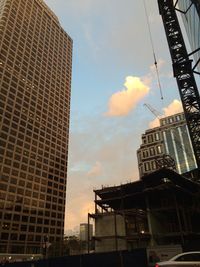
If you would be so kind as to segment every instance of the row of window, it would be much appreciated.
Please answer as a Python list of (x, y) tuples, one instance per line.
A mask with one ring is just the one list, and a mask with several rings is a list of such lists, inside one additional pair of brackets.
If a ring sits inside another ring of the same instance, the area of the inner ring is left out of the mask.
[[(19, 172), (19, 170), (12, 169), (12, 176), (4, 175), (6, 174), (1, 174), (0, 177), (1, 182), (3, 183), (3, 182), (7, 184), (8, 182), (12, 184), (18, 185), (24, 187), (25, 185), (25, 180), (26, 182), (26, 188), (33, 188), (33, 190), (39, 190), (40, 187), (40, 193), (42, 192), (46, 192), (45, 190), (47, 182), (45, 178), (49, 178), (48, 179), (48, 185), (57, 188), (61, 185), (65, 185), (66, 183), (65, 177), (62, 178), (61, 176), (55, 176), (51, 174), (46, 173), (46, 177), (41, 177), (24, 173), (25, 172)], [(8, 195), (8, 200), (13, 201), (14, 201), (14, 195)], [(42, 193), (40, 197), (40, 198), (44, 199), (44, 195)], [(65, 187), (59, 189), (65, 190)], [(60, 202), (60, 198), (59, 197), (59, 203), (62, 203)], [(27, 205), (30, 202), (26, 202)], [(49, 200), (49, 197), (46, 199)], [(14, 172), (15, 176), (13, 176)], [(56, 200), (58, 201), (58, 197)], [(41, 186), (44, 185), (45, 187)]]
[[(0, 160), (1, 164), (0, 167), (6, 176), (6, 174), (13, 174), (13, 176), (18, 176), (19, 173), (25, 177), (28, 175), (32, 175), (40, 176), (46, 178), (48, 174), (49, 178), (50, 179), (55, 179), (59, 176), (61, 178), (65, 177), (66, 173), (67, 161), (66, 163), (66, 167), (58, 165), (54, 162), (51, 162), (49, 165), (44, 163), (37, 162), (35, 163), (34, 161), (30, 160), (22, 163), (21, 161), (16, 159), (18, 155), (13, 157), (15, 158), (14, 159), (6, 158), (2, 156), (0, 156)], [(24, 158), (23, 156), (23, 160), (25, 161)], [(52, 176), (54, 175), (55, 177)]]
[[(54, 84), (56, 81), (57, 86), (61, 85), (67, 81), (69, 83), (71, 80), (71, 64), (64, 62), (62, 67), (59, 60), (57, 63), (54, 59), (52, 62), (49, 58), (47, 61), (48, 54), (44, 58), (38, 53), (32, 56), (26, 53), (25, 51), (23, 56), (20, 50), (16, 51), (11, 51), (13, 50), (8, 51), (8, 48), (6, 44), (3, 44), (1, 52), (1, 58), (2, 62), (7, 62), (8, 65), (13, 68), (19, 73), (20, 73), (22, 77), (26, 77), (31, 81), (35, 80), (36, 81), (40, 80), (40, 83), (45, 82), (43, 83), (48, 83), (48, 77), (54, 81)], [(15, 56), (20, 53), (22, 55)], [(59, 67), (60, 70), (56, 69)]]
[(175, 115), (171, 117), (167, 117), (163, 119), (159, 120), (161, 121), (161, 126), (167, 125), (169, 124), (176, 123), (182, 121), (183, 121), (185, 120), (183, 112), (182, 114)]
[(143, 144), (147, 144), (158, 141), (161, 139), (160, 134), (159, 132), (153, 132), (155, 133), (147, 134), (146, 134), (142, 136), (142, 140)]
[[(60, 202), (64, 201), (62, 202), (64, 203), (59, 203), (56, 205), (48, 202), (49, 207), (45, 207), (45, 209), (37, 209), (31, 205), (31, 201), (28, 202), (28, 198), (24, 197), (16, 196), (16, 201), (15, 205), (13, 205), (13, 201), (12, 203), (7, 201), (5, 205), (3, 199), (0, 203), (0, 216), (6, 220), (12, 220), (12, 214), (18, 215), (14, 217), (13, 218), (22, 218), (22, 220), (27, 222), (34, 223), (32, 219), (30, 218), (38, 218), (37, 224), (38, 223), (43, 224), (44, 222), (45, 217), (50, 218), (51, 218), (51, 222), (54, 226), (55, 224), (56, 218), (60, 219), (64, 215), (65, 207), (65, 203), (63, 198), (59, 198)], [(55, 207), (51, 209), (51, 205), (55, 205)], [(20, 210), (20, 206), (23, 206), (23, 210)], [(20, 211), (23, 217), (19, 217), (20, 213)], [(53, 197), (51, 196), (47, 196), (52, 199)], [(14, 210), (12, 207), (14, 206)]]
[[(43, 235), (37, 235), (27, 234), (29, 235), (13, 233), (9, 235), (9, 233), (3, 233), (1, 234), (1, 238), (2, 242), (4, 240), (23, 241), (30, 241), (41, 242), (39, 243), (43, 242)], [(55, 236), (55, 234), (57, 235), (61, 235), (61, 230), (55, 231), (51, 228), (53, 230), (50, 230), (50, 234), (53, 234), (51, 237), (51, 235), (49, 236), (49, 240), (50, 242), (59, 241), (60, 239), (60, 238)], [(46, 231), (44, 231), (44, 233), (49, 233)]]
[(144, 168), (145, 172), (156, 170), (156, 164), (154, 160), (152, 161), (146, 162), (142, 165), (144, 165)]
[[(13, 157), (14, 159), (7, 158), (0, 156), (1, 167), (5, 174), (6, 173), (10, 173), (9, 169), (11, 166), (17, 169), (20, 169), (23, 173), (23, 170), (25, 174), (28, 170), (30, 174), (34, 168), (33, 174), (34, 173), (38, 173), (38, 169), (40, 172), (41, 170), (46, 171), (46, 173), (45, 177), (47, 177), (48, 173), (53, 173), (58, 176), (62, 178), (63, 177), (65, 177), (65, 172), (66, 168), (62, 166), (59, 165), (59, 167), (54, 167), (55, 165), (53, 164), (56, 164), (52, 162), (52, 164), (48, 166), (48, 163), (46, 163), (47, 166), (44, 164), (30, 160), (22, 163), (20, 160), (20, 155), (17, 154)], [(16, 160), (17, 156), (19, 156), (19, 159)], [(23, 161), (25, 161), (24, 159), (23, 157)]]
[[(6, 192), (10, 190), (8, 188), (14, 188), (14, 192), (13, 193), (17, 192), (19, 195), (23, 195), (24, 194), (24, 190), (28, 188), (33, 190), (32, 195), (35, 198), (41, 197), (39, 198), (44, 200), (46, 199), (44, 194), (40, 194), (40, 192), (45, 192), (49, 193), (53, 192), (57, 192), (57, 190), (61, 190), (63, 191), (65, 190), (65, 186), (64, 185), (60, 183), (56, 183), (48, 180), (47, 187), (44, 187), (39, 184), (30, 183), (30, 182), (25, 183), (25, 181), (23, 180), (19, 180), (15, 178), (10, 178), (9, 182), (10, 186), (11, 187), (9, 187), (8, 183), (1, 181), (0, 186), (0, 190), (1, 190)], [(14, 187), (11, 185), (17, 185), (17, 184), (19, 185)], [(29, 202), (28, 199), (27, 202)], [(25, 203), (28, 204), (30, 203)], [(29, 192), (28, 190), (27, 192)]]
[[(13, 203), (20, 203), (25, 205), (26, 207), (31, 205), (31, 198), (29, 197), (22, 197), (17, 195), (13, 193), (14, 194), (7, 194), (7, 199), (3, 199), (6, 201), (4, 202), (0, 202), (0, 206), (2, 210), (3, 208), (7, 209), (14, 207)], [(41, 186), (37, 184), (34, 184), (34, 186), (33, 190), (37, 190), (38, 191), (40, 189), (36, 189), (37, 187), (42, 188), (42, 190), (38, 196), (37, 194), (37, 198), (41, 200), (46, 200), (46, 202), (54, 204), (58, 204), (59, 206), (63, 208), (63, 206), (65, 203), (65, 199), (60, 197), (56, 197), (49, 195), (46, 194), (45, 189)], [(31, 213), (31, 208), (27, 210), (24, 210), (24, 212), (29, 213)], [(27, 182), (26, 188), (32, 189), (30, 188), (33, 186), (28, 186), (30, 185)], [(24, 180), (20, 180), (21, 183)], [(36, 192), (34, 191), (34, 193), (38, 193)], [(43, 192), (45, 193), (42, 193)], [(12, 207), (11, 206), (12, 204)]]
[[(15, 80), (15, 77), (7, 78), (5, 74), (2, 79), (2, 90), (1, 94), (5, 96), (9, 95), (9, 98), (15, 100), (15, 98), (20, 100), (21, 104), (26, 105), (26, 102), (28, 107), (31, 105), (35, 107), (37, 106), (39, 107), (35, 109), (38, 110), (38, 108), (49, 109), (56, 114), (59, 109), (62, 115), (67, 114), (68, 113), (64, 113), (64, 109), (62, 108), (66, 108), (66, 111), (69, 110), (70, 96), (70, 95), (69, 91), (65, 92), (66, 87), (63, 87), (65, 93), (61, 95), (62, 91), (59, 85), (58, 91), (55, 91), (51, 93), (51, 91), (46, 88), (45, 91), (43, 86), (38, 86), (42, 89), (37, 90), (33, 90), (33, 88), (30, 92), (29, 90), (25, 91), (24, 88), (24, 83), (22, 80), (22, 86), (17, 87), (17, 84), (14, 84)], [(8, 82), (12, 81), (10, 86)], [(57, 97), (55, 97), (55, 94), (57, 94)], [(47, 104), (51, 104), (51, 107)], [(59, 94), (60, 91), (60, 96)]]
[[(53, 135), (53, 138), (58, 138), (64, 142), (68, 141), (65, 139), (68, 138), (68, 133), (67, 129), (68, 129), (69, 120), (67, 120), (67, 118), (65, 123), (63, 122), (62, 124), (62, 120), (58, 119), (58, 121), (53, 121), (52, 117), (48, 117), (48, 115), (43, 115), (42, 118), (36, 115), (34, 116), (32, 112), (27, 113), (27, 109), (22, 109), (22, 111), (18, 110), (17, 108), (18, 104), (15, 104), (16, 109), (14, 107), (12, 111), (10, 105), (6, 105), (2, 102), (0, 100), (0, 116), (1, 120), (4, 116), (3, 122), (4, 120), (4, 127), (6, 127), (9, 129), (4, 128), (6, 132), (11, 131), (17, 131), (17, 130), (22, 133), (31, 128), (31, 131), (33, 128), (36, 134), (38, 134), (40, 130), (41, 132), (41, 137), (40, 135), (41, 142), (44, 142), (44, 138), (43, 138), (46, 132), (47, 139), (51, 139), (51, 135)], [(11, 125), (11, 130), (7, 127), (10, 127)], [(12, 117), (12, 122), (11, 120)]]
[[(9, 180), (9, 184), (12, 185), (17, 185), (18, 183), (18, 187), (16, 186), (14, 190), (21, 195), (23, 195), (25, 189), (33, 189), (33, 197), (38, 198), (39, 196), (39, 192), (50, 192), (60, 190), (64, 191), (65, 190), (65, 186), (63, 184), (54, 182), (52, 181), (48, 181), (47, 186), (48, 187), (43, 187), (38, 184), (31, 183), (27, 181), (26, 185), (24, 180), (19, 180), (15, 178), (10, 178)], [(9, 186), (8, 183), (1, 181), (0, 186), (0, 190), (7, 191)], [(45, 199), (45, 197), (42, 193), (40, 197), (41, 199)], [(53, 190), (52, 189), (53, 187)]]
[[(40, 155), (37, 154), (32, 151), (27, 152), (27, 150), (23, 151), (21, 147), (15, 147), (15, 151), (14, 148), (11, 152), (9, 149), (11, 148), (5, 149), (6, 145), (3, 141), (2, 143), (0, 138), (0, 143), (3, 147), (0, 147), (0, 156), (2, 160), (0, 161), (7, 165), (11, 166), (11, 159), (22, 163), (23, 165), (27, 165), (31, 167), (35, 167), (41, 169), (43, 166), (45, 171), (46, 169), (45, 165), (49, 165), (49, 167), (51, 167), (47, 169), (52, 171), (50, 172), (54, 172), (58, 173), (61, 172), (65, 172), (66, 167), (67, 165), (67, 161), (62, 159), (56, 158), (54, 157), (54, 153), (50, 154), (50, 153), (44, 150), (42, 155), (42, 151), (40, 151)], [(61, 177), (62, 176), (64, 174), (60, 173)]]
[[(41, 13), (41, 10), (36, 10), (31, 12), (30, 5), (28, 5), (26, 9), (22, 8), (17, 11), (14, 9), (12, 9), (10, 14), (11, 20), (8, 21), (12, 23), (12, 28), (14, 23), (14, 18), (17, 18), (21, 24), (19, 24), (17, 28), (23, 28), (23, 29), (27, 26), (29, 31), (32, 32), (39, 29), (41, 30), (40, 27), (42, 27), (42, 29), (46, 31), (47, 38), (50, 33), (52, 37), (55, 37), (55, 40), (59, 40), (65, 44), (67, 44), (67, 41), (70, 41), (70, 39), (63, 30), (54, 23), (51, 23), (51, 18), (47, 20), (46, 21), (45, 14), (46, 13)], [(63, 45), (63, 43), (61, 47), (62, 49)]]
[[(0, 93), (0, 96), (2, 101), (0, 101), (0, 108), (1, 112), (0, 114), (5, 116), (6, 117), (10, 118), (15, 115), (17, 116), (15, 120), (19, 120), (19, 118), (29, 122), (32, 124), (36, 124), (40, 122), (42, 122), (41, 126), (43, 126), (48, 123), (50, 130), (52, 127), (54, 131), (60, 131), (61, 133), (62, 129), (65, 132), (69, 123), (69, 115), (65, 114), (67, 116), (65, 117), (64, 117), (56, 111), (52, 113), (47, 110), (43, 108), (40, 113), (40, 107), (41, 106), (37, 105), (37, 109), (34, 102), (32, 106), (28, 103), (23, 102), (20, 98), (16, 97), (16, 101), (14, 104), (14, 100), (15, 96), (10, 94), (9, 93), (9, 98), (7, 98), (7, 105), (6, 103), (6, 99), (4, 95)], [(24, 105), (24, 108), (20, 109), (16, 108), (20, 105)], [(35, 107), (35, 113), (31, 112), (33, 111)], [(12, 111), (11, 108), (11, 104), (13, 104), (12, 107)], [(37, 115), (38, 112), (41, 115)], [(38, 111), (36, 114), (36, 110), (39, 110)], [(4, 90), (2, 87), (2, 91)]]
[[(11, 223), (10, 221), (3, 221), (1, 226), (3, 230), (7, 230), (11, 229), (16, 231), (17, 230), (21, 229), (21, 231), (27, 231), (28, 229), (28, 227), (33, 229), (33, 226), (35, 225), (31, 225), (37, 223), (38, 228), (38, 233), (40, 228), (41, 229), (42, 227), (38, 225), (39, 224), (43, 224), (46, 226), (51, 225), (49, 226), (60, 227), (62, 224), (60, 220), (50, 220), (49, 218), (45, 218), (35, 217), (32, 216), (28, 219), (27, 217), (29, 216), (23, 216), (23, 222), (21, 222), (21, 226), (19, 223), (14, 223), (16, 222)], [(26, 224), (22, 224), (25, 222), (27, 222)], [(4, 216), (5, 218), (7, 217), (5, 216)]]
[[(18, 91), (25, 94), (26, 95), (30, 98), (30, 96), (34, 96), (38, 94), (42, 97), (44, 97), (43, 96), (47, 98), (51, 97), (55, 97), (55, 100), (62, 104), (62, 106), (66, 103), (65, 101), (69, 102), (70, 94), (70, 90), (66, 91), (66, 83), (67, 81), (69, 85), (69, 79), (65, 77), (64, 81), (62, 82), (60, 78), (59, 81), (56, 81), (55, 77), (51, 77), (48, 73), (44, 72), (43, 70), (37, 71), (38, 75), (41, 75), (41, 80), (38, 80), (38, 77), (37, 77), (35, 85), (33, 85), (27, 82), (25, 84), (22, 78), (24, 78), (19, 76), (17, 72), (13, 71), (11, 71), (11, 69), (8, 70), (4, 68), (2, 76), (2, 82), (4, 81), (9, 87), (7, 88), (12, 88), (12, 90), (15, 90), (18, 88), (17, 92)], [(24, 75), (26, 76), (28, 74), (33, 74), (32, 69), (33, 69), (30, 65), (30, 68), (25, 67)], [(3, 67), (4, 63), (5, 62), (1, 61), (0, 62), (1, 67)], [(20, 67), (20, 69), (24, 69), (24, 64)], [(63, 93), (66, 98), (64, 101), (63, 97)], [(2, 55), (0, 57), (3, 58)]]
[[(45, 170), (48, 166), (52, 166), (54, 164), (50, 161), (47, 162), (43, 154), (47, 155), (48, 152), (48, 156), (47, 159), (49, 158), (53, 158), (54, 155), (61, 158), (65, 161), (65, 163), (61, 169), (61, 170), (65, 170), (64, 165), (67, 166), (67, 150), (63, 148), (62, 151), (60, 146), (55, 146), (54, 143), (51, 143), (51, 148), (42, 146), (37, 147), (33, 145), (28, 150), (28, 146), (25, 145), (25, 143), (19, 139), (15, 140), (10, 134), (9, 139), (9, 141), (5, 141), (4, 136), (1, 132), (0, 145), (1, 149), (7, 149), (11, 150), (12, 154), (15, 151), (20, 151), (22, 152), (21, 156), (24, 155), (24, 162), (27, 163), (27, 159), (29, 158), (29, 163), (30, 167), (34, 166), (35, 165), (32, 161), (32, 166), (31, 166), (30, 162), (32, 158), (35, 162), (36, 160), (41, 163), (43, 162), (42, 167), (43, 165)], [(16, 165), (21, 159), (22, 158), (18, 155), (14, 155), (13, 160), (16, 156)], [(2, 155), (0, 155), (1, 161), (2, 163), (4, 158), (2, 153)], [(8, 162), (9, 160), (11, 158), (8, 158)], [(26, 149), (25, 146), (27, 147)]]
[[(39, 133), (39, 138), (37, 136), (36, 141), (38, 138), (43, 144), (48, 139), (55, 143), (56, 143), (57, 140), (58, 144), (60, 144), (62, 140), (62, 146), (67, 143), (68, 135), (67, 129), (67, 125), (66, 123), (64, 128), (58, 128), (58, 124), (62, 126), (62, 122), (60, 119), (56, 125), (56, 126), (51, 124), (47, 122), (43, 124), (43, 119), (41, 124), (39, 121), (41, 121), (37, 115), (36, 118), (32, 117), (33, 113), (26, 114), (26, 110), (25, 112), (20, 112), (16, 109), (13, 109), (13, 113), (11, 113), (10, 108), (7, 104), (6, 109), (0, 108), (0, 118), (4, 117), (10, 120), (11, 124), (11, 128), (7, 123), (3, 125), (1, 130), (5, 132), (5, 133), (9, 133), (14, 135), (21, 134), (23, 135), (28, 129), (34, 132), (32, 133), (38, 135)], [(12, 122), (12, 118), (13, 120), (15, 122)]]
[[(6, 196), (6, 193), (11, 193), (18, 194), (18, 196), (32, 198), (29, 204), (25, 204), (28, 206), (28, 205), (32, 208), (48, 209), (51, 210), (51, 209), (55, 211), (57, 210), (61, 211), (64, 209), (63, 205), (61, 205), (59, 204), (58, 206), (51, 203), (52, 202), (46, 203), (44, 200), (38, 199), (39, 195), (39, 193), (35, 192), (33, 192), (30, 190), (19, 188), (16, 189), (16, 186), (11, 186), (11, 184), (5, 193), (3, 192), (5, 191), (0, 191), (0, 199), (5, 200)], [(46, 193), (56, 197), (57, 196), (58, 197), (61, 192), (63, 196), (64, 194), (65, 193), (57, 190), (47, 189), (45, 188), (44, 192), (42, 193)], [(11, 203), (9, 207), (7, 207), (7, 210), (12, 211), (20, 212), (18, 207), (15, 208)], [(4, 209), (4, 205), (1, 201), (1, 210), (3, 210)], [(24, 210), (22, 210), (21, 213), (24, 213)], [(60, 215), (58, 215), (58, 218), (60, 218)], [(57, 215), (53, 216), (56, 217), (56, 216)], [(29, 211), (28, 209), (27, 212)]]
[(140, 158), (140, 160), (147, 158), (153, 157), (157, 155), (159, 155), (163, 153), (163, 149), (161, 145), (155, 145), (157, 146), (149, 147), (148, 149), (148, 147), (144, 149), (141, 149), (139, 154), (141, 155)]
[[(48, 162), (49, 166), (48, 166), (44, 156), (46, 152), (41, 150), (32, 151), (30, 154), (30, 152), (26, 150), (22, 150), (22, 148), (11, 146), (10, 143), (5, 144), (5, 142), (1, 142), (1, 138), (0, 141), (0, 145), (6, 147), (7, 145), (6, 154), (11, 156), (11, 153), (13, 153), (13, 151), (16, 151), (13, 158), (14, 158), (13, 162), (20, 162), (21, 164), (21, 160), (23, 165), (27, 165), (30, 167), (35, 167), (40, 168), (37, 166), (42, 166), (44, 170), (47, 170), (47, 167), (51, 167), (52, 168), (48, 168), (49, 172), (57, 174), (57, 173), (66, 171), (65, 170), (65, 166), (67, 166), (67, 158), (66, 154), (62, 154), (62, 159), (56, 158), (55, 157), (55, 152), (54, 150), (54, 154), (52, 150), (52, 154), (48, 153), (48, 158), (50, 158), (50, 161)], [(4, 148), (0, 147), (0, 152), (1, 152), (0, 156), (2, 160), (1, 161), (1, 162), (5, 161), (5, 163), (9, 163), (8, 165), (10, 165), (9, 160), (10, 160), (10, 156), (8, 159), (4, 154), (5, 152)], [(20, 150), (23, 155), (22, 159), (19, 154)], [(40, 154), (39, 155), (35, 154), (36, 152)], [(34, 159), (34, 161), (31, 160)], [(36, 166), (35, 164), (36, 161)], [(60, 162), (59, 164), (57, 163)]]
[[(66, 149), (68, 140), (68, 135), (64, 137), (58, 134), (57, 135), (48, 134), (43, 131), (42, 130), (32, 126), (31, 124), (27, 124), (26, 128), (21, 127), (17, 132), (17, 130), (12, 128), (8, 128), (8, 127), (3, 125), (1, 128), (1, 132), (0, 136), (2, 140), (8, 140), (12, 142), (12, 135), (17, 139), (12, 143), (15, 143), (21, 146), (22, 144), (27, 149), (31, 149), (31, 144), (32, 142), (32, 146), (37, 147), (37, 146), (42, 149), (45, 149), (45, 144), (48, 146), (45, 151), (50, 151), (49, 146), (52, 148), (56, 147), (59, 150), (61, 150), (61, 145), (62, 147), (63, 153), (66, 153)], [(30, 139), (31, 139), (30, 142), (27, 142), (27, 138), (26, 140), (27, 134)], [(31, 138), (29, 133), (29, 132), (31, 132)], [(23, 131), (19, 131), (22, 130), (23, 128)], [(22, 143), (20, 142), (23, 141)]]

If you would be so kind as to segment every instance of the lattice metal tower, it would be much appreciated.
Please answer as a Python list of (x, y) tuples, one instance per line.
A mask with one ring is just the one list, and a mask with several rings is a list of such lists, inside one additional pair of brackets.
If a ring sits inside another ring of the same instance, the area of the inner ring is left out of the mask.
[(173, 0), (158, 0), (159, 11), (162, 18), (169, 47), (170, 52), (172, 61), (174, 76), (176, 78), (181, 99), (187, 123), (196, 159), (198, 167), (200, 169), (200, 98), (199, 93), (193, 72), (198, 73), (195, 71), (195, 67), (196, 66), (192, 67), (192, 61), (189, 57), (197, 51), (193, 51), (192, 53), (188, 54), (182, 33), (176, 12), (178, 10), (176, 7), (178, 0), (174, 2)]

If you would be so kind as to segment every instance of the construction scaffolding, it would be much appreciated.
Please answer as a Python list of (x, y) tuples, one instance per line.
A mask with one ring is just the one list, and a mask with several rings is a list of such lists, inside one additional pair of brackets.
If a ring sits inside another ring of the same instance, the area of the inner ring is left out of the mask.
[(99, 190), (94, 190), (95, 196), (95, 210), (94, 214), (88, 214), (88, 223), (92, 218), (95, 223), (95, 235), (93, 238), (95, 241), (95, 252), (115, 251), (162, 245), (175, 244), (181, 244), (184, 248), (185, 244), (197, 242), (200, 246), (200, 184), (192, 181), (184, 177), (169, 169), (163, 168), (144, 177), (139, 181), (112, 187), (106, 187)]

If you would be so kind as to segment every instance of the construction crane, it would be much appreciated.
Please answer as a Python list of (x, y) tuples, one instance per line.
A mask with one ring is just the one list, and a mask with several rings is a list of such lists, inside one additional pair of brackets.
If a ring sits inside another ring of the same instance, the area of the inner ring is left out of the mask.
[(178, 19), (176, 12), (178, 11), (177, 7), (178, 0), (175, 1), (171, 0), (158, 0), (159, 11), (162, 18), (164, 27), (171, 56), (174, 76), (176, 78), (179, 91), (187, 124), (198, 168), (200, 169), (200, 98), (197, 86), (194, 75), (195, 71), (193, 66), (192, 68), (192, 61), (190, 57), (195, 51), (189, 54), (188, 54)]
[(144, 103), (144, 107), (145, 105), (149, 110), (157, 119), (161, 119), (163, 117), (162, 114), (152, 107), (150, 104)]

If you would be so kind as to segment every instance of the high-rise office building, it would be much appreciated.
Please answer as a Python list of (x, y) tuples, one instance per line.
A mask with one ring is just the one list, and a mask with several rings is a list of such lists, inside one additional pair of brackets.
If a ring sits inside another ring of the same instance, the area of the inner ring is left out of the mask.
[(141, 177), (156, 170), (159, 166), (156, 164), (164, 155), (168, 155), (174, 159), (177, 172), (181, 174), (197, 168), (196, 162), (186, 122), (183, 112), (177, 114), (160, 119), (160, 126), (155, 128), (149, 129), (142, 136), (142, 143), (140, 147), (137, 151), (138, 163), (140, 177)]
[(58, 242), (62, 239), (64, 232), (64, 217), (67, 174), (70, 102), (72, 55), (72, 41), (68, 34), (63, 30), (56, 16), (47, 6), (43, 0), (0, 0), (0, 253), (39, 253), (45, 242)]
[[(200, 48), (200, 33), (199, 35), (200, 29), (200, 0), (179, 0), (178, 3), (179, 9), (184, 12), (181, 12), (184, 24), (191, 47), (191, 51), (194, 51)], [(197, 63), (200, 58), (200, 51), (196, 51), (194, 55), (195, 63)], [(198, 70), (200, 70), (200, 63), (198, 63)]]

